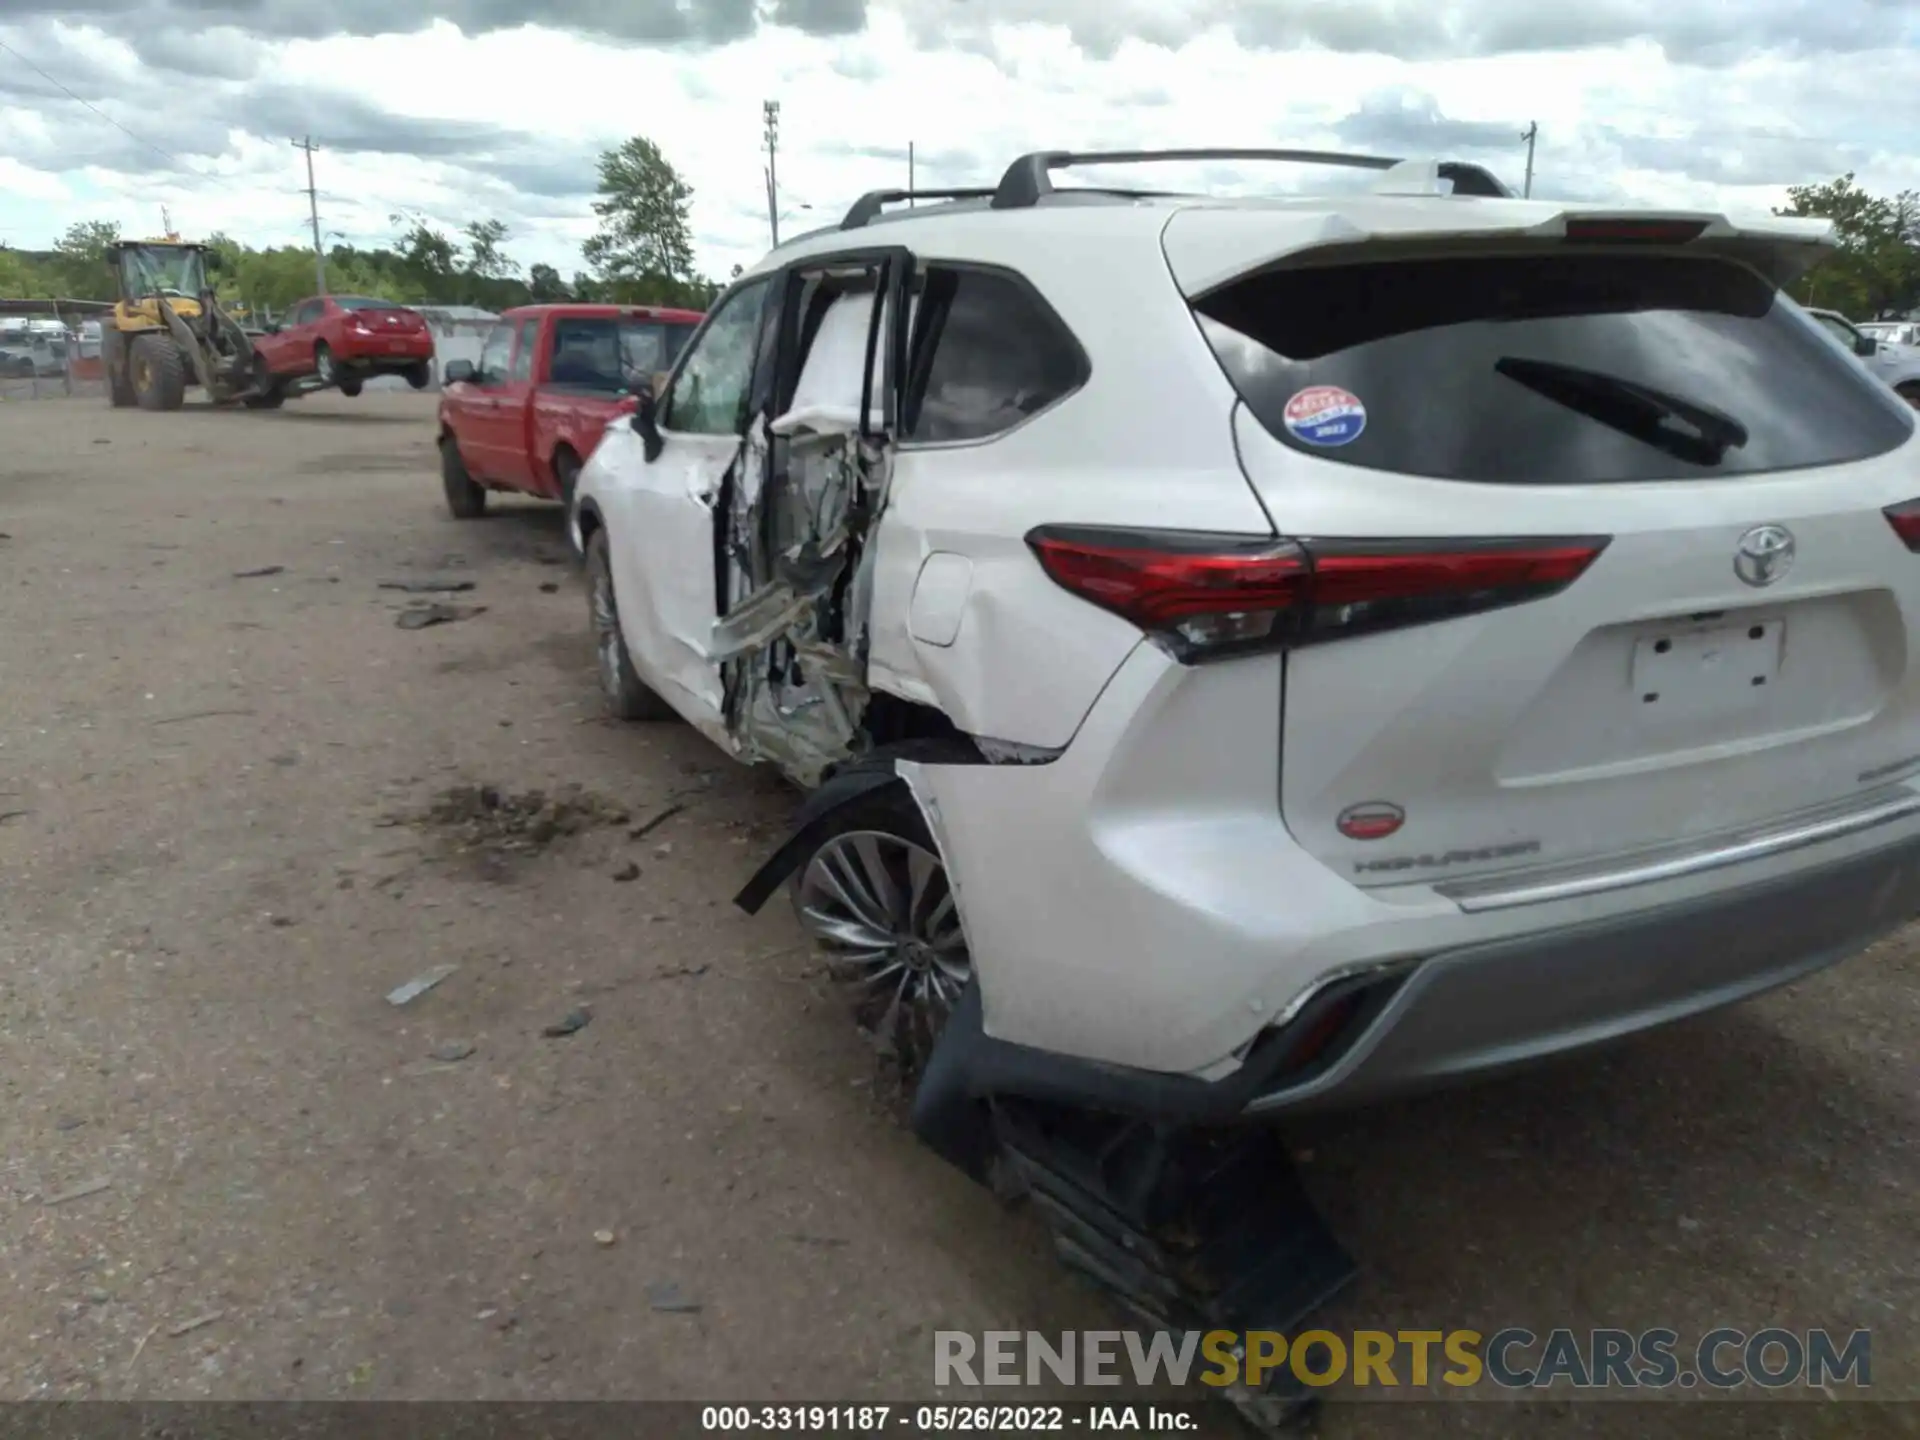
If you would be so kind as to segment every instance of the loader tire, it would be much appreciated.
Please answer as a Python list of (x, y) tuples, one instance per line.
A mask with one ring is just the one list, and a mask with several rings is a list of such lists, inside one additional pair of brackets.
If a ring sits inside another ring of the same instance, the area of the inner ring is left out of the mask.
[(128, 346), (117, 330), (108, 329), (102, 339), (102, 357), (108, 401), (112, 408), (131, 408), (137, 403), (130, 379)]
[(158, 334), (144, 334), (135, 339), (130, 350), (129, 371), (132, 389), (139, 407), (152, 411), (171, 411), (180, 409), (184, 403), (186, 384), (186, 361), (172, 338)]

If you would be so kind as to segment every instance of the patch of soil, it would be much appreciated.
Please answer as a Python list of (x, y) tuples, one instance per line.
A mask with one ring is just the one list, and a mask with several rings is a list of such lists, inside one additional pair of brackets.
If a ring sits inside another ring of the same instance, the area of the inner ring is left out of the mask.
[(467, 857), (492, 870), (508, 857), (536, 855), (561, 839), (597, 828), (624, 825), (632, 818), (627, 807), (578, 785), (569, 785), (552, 794), (538, 788), (515, 793), (491, 785), (458, 785), (440, 793), (425, 811), (409, 818), (417, 828), (439, 832), (443, 859)]

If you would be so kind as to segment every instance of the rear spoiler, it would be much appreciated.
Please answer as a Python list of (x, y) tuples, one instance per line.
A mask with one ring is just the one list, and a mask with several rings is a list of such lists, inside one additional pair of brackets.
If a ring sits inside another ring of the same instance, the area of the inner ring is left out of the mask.
[(1175, 281), (1192, 301), (1252, 274), (1286, 264), (1322, 264), (1353, 260), (1380, 247), (1446, 253), (1527, 249), (1550, 244), (1645, 246), (1709, 254), (1747, 265), (1781, 288), (1789, 284), (1836, 246), (1835, 226), (1827, 219), (1776, 217), (1736, 222), (1719, 213), (1582, 208), (1551, 211), (1539, 203), (1479, 199), (1463, 224), (1434, 227), (1432, 210), (1364, 210), (1362, 220), (1333, 207), (1323, 210), (1253, 206), (1220, 207), (1195, 206), (1175, 213), (1163, 233), (1163, 248)]

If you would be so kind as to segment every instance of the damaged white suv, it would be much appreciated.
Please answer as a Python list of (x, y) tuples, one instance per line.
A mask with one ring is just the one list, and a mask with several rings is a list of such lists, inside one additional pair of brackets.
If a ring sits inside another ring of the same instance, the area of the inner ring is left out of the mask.
[[(1737, 1000), (1840, 960), (1920, 912), (1920, 469), (1913, 411), (1855, 366), (1778, 287), (1824, 253), (1826, 222), (1528, 203), (1473, 166), (1283, 151), (1025, 156), (996, 187), (897, 210), (890, 192), (772, 253), (715, 304), (658, 401), (606, 434), (577, 490), (605, 694), (619, 716), (686, 719), (743, 761), (773, 763), (809, 791), (795, 834), (741, 896), (750, 909), (790, 878), (805, 926), (856, 973), (875, 1026), (919, 1075), (915, 1124), (945, 1154), (977, 1164), (983, 1112), (1013, 1097), (1109, 1115), (1206, 1124), (1376, 1096), (1572, 1050)], [(1372, 189), (1257, 199), (1055, 188), (1051, 172), (1078, 163), (1198, 156), (1370, 167)]]

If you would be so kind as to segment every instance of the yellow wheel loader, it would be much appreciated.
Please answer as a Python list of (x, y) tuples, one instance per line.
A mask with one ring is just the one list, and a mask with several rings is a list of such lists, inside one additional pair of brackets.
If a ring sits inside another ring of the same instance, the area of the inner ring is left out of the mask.
[(188, 386), (199, 385), (215, 405), (241, 401), (251, 408), (270, 408), (279, 402), (279, 391), (257, 388), (251, 336), (218, 304), (209, 279), (210, 255), (204, 246), (169, 235), (165, 239), (116, 242), (107, 253), (119, 289), (116, 305), (102, 327), (102, 353), (109, 403), (116, 408), (136, 406), (157, 411), (180, 409)]

